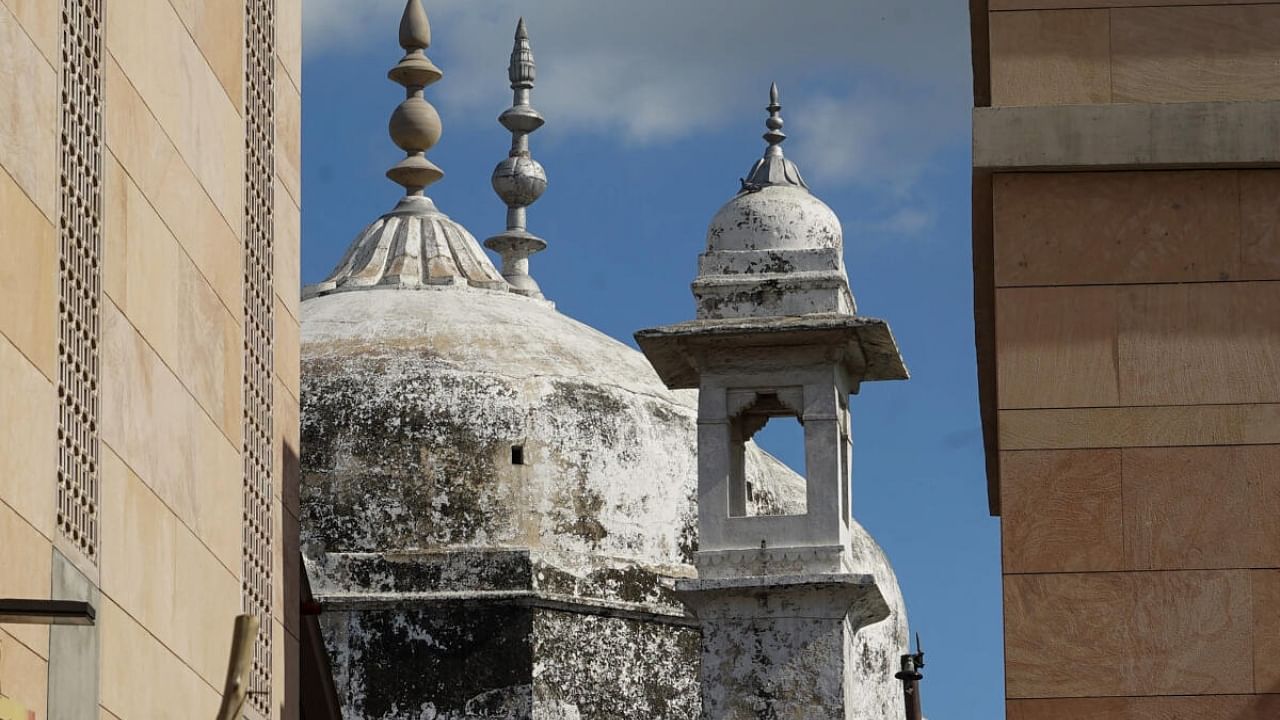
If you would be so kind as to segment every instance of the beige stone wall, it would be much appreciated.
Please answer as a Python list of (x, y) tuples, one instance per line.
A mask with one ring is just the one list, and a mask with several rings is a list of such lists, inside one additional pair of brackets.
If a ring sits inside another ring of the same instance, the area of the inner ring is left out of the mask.
[[(1092, 171), (1082, 162), (1078, 172), (976, 172), (975, 177), (975, 258), (987, 421), (996, 507), (1002, 517), (1007, 705), (1010, 720), (1110, 719), (1259, 720), (1280, 716), (1280, 495), (1280, 214), (1276, 202), (1280, 171), (1253, 167), (1198, 169), (1189, 157), (1131, 171)], [(1210, 116), (1231, 102), (1280, 100), (1280, 3), (1170, 0), (991, 0), (974, 8), (990, 53), (974, 67), (989, 66), (990, 103), (997, 107), (1201, 102)]]
[[(230, 0), (107, 0), (104, 39), (105, 136), (101, 324), (101, 436), (100, 562), (81, 565), (103, 591), (97, 626), (101, 644), (100, 701), (104, 718), (212, 717), (220, 700), (234, 615), (241, 611), (242, 442), (244, 155), (244, 3)], [(0, 266), (0, 584), (0, 596), (50, 597), (50, 560), (56, 538), (57, 393), (59, 1), (0, 0), (0, 94), (13, 100), (0, 115), (0, 237), (7, 256)], [(274, 717), (296, 717), (297, 634), (296, 535), (300, 154), (301, 0), (277, 0), (275, 279), (275, 464)], [(46, 717), (49, 632), (40, 626), (1, 626), (0, 631), (0, 692)]]

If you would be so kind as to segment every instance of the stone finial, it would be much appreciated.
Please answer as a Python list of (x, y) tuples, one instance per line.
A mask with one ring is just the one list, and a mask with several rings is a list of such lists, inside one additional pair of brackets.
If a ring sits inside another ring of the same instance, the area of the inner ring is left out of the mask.
[(544, 168), (530, 156), (529, 135), (544, 124), (544, 119), (530, 104), (530, 96), (536, 77), (536, 69), (524, 20), (520, 18), (517, 28), (508, 71), (514, 104), (500, 115), (499, 122), (513, 135), (509, 156), (496, 166), (491, 179), (494, 191), (507, 206), (506, 231), (485, 241), (485, 246), (501, 254), (503, 264), (502, 273), (513, 292), (536, 298), (543, 297), (539, 286), (529, 274), (529, 256), (546, 248), (547, 243), (526, 230), (526, 209), (542, 195), (548, 185)]
[(764, 157), (756, 162), (746, 178), (741, 181), (743, 192), (753, 192), (770, 185), (788, 185), (808, 189), (796, 165), (784, 157), (781, 145), (787, 137), (782, 130), (784, 123), (780, 113), (782, 106), (779, 100), (778, 88), (776, 82), (771, 84), (770, 93), (770, 103), (766, 108), (770, 114), (766, 122), (767, 131), (762, 135), (768, 144)]
[(388, 72), (388, 78), (406, 88), (406, 99), (397, 107), (390, 120), (389, 133), (396, 145), (406, 152), (406, 158), (387, 171), (387, 177), (405, 188), (407, 195), (422, 195), (424, 188), (443, 177), (443, 171), (426, 158), (426, 152), (438, 142), (443, 129), (436, 109), (424, 99), (424, 88), (440, 80), (443, 74), (426, 55), (424, 51), (430, 45), (431, 35), (428, 18), (420, 0), (408, 0), (404, 11), (399, 30), (399, 43), (406, 53), (399, 63)]

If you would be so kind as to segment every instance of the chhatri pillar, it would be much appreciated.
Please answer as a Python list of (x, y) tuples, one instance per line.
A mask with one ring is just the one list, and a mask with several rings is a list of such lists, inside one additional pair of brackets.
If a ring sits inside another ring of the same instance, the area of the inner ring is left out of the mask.
[[(771, 88), (766, 152), (743, 181), (741, 190), (713, 219), (693, 290), (697, 303), (696, 320), (637, 332), (636, 340), (668, 387), (699, 389), (697, 578), (678, 582), (677, 593), (703, 625), (701, 689), (704, 717), (710, 720), (851, 720), (861, 691), (854, 639), (860, 629), (888, 618), (889, 608), (873, 576), (852, 571), (850, 473), (851, 448), (849, 398), (863, 382), (908, 378), (897, 345), (885, 321), (858, 316), (844, 266), (840, 221), (826, 205), (811, 194), (794, 163), (785, 158), (777, 86)], [(772, 419), (794, 417), (803, 426), (807, 512), (788, 516), (751, 515), (743, 458), (747, 442)]]

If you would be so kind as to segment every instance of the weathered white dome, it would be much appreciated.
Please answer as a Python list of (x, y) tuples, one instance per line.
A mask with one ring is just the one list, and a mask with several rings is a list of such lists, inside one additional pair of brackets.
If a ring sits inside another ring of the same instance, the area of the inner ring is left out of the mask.
[(842, 231), (839, 219), (829, 207), (802, 186), (779, 184), (744, 190), (723, 206), (712, 220), (707, 233), (707, 251), (762, 251), (788, 249), (842, 249)]
[[(386, 552), (432, 550), (469, 546), (531, 548), (565, 553), (589, 564), (587, 556), (606, 556), (680, 570), (692, 551), (696, 476), (696, 399), (693, 393), (667, 391), (641, 353), (554, 310), (550, 304), (504, 292), (454, 287), (416, 291), (377, 289), (309, 298), (301, 307), (304, 496), (306, 534), (326, 552)], [(760, 502), (783, 508), (801, 504), (802, 481), (778, 461), (753, 447), (749, 460)]]

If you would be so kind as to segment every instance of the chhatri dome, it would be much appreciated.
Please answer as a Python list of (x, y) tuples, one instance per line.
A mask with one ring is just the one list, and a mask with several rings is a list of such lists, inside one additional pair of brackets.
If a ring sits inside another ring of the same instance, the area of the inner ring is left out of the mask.
[[(432, 35), (421, 0), (408, 0), (398, 36), (405, 55), (387, 75), (406, 88), (406, 99), (393, 113), (389, 135), (406, 156), (386, 174), (406, 191), (392, 209), (359, 233), (329, 278), (305, 291), (302, 305), (301, 532), (306, 569), (316, 598), (346, 718), (698, 718), (699, 627), (673, 594), (674, 578), (690, 577), (696, 547), (697, 393), (669, 390), (640, 352), (557, 311), (530, 274), (530, 256), (549, 245), (526, 228), (526, 210), (546, 189), (546, 172), (531, 156), (529, 138), (544, 122), (530, 104), (536, 69), (524, 22), (518, 25), (508, 77), (515, 101), (498, 119), (512, 134), (511, 150), (493, 172), (493, 188), (507, 207), (505, 227), (484, 242), (502, 258), (500, 271), (469, 231), (443, 213), (425, 191), (444, 174), (426, 156), (441, 138), (441, 122), (423, 91), (443, 75), (426, 54)], [(803, 503), (803, 479), (752, 444), (744, 458), (753, 511), (785, 515)], [(854, 542), (869, 571), (891, 583), (893, 574), (876, 544), (859, 527)], [(870, 661), (891, 671), (898, 647), (870, 643)], [(902, 614), (895, 583), (889, 602)]]

